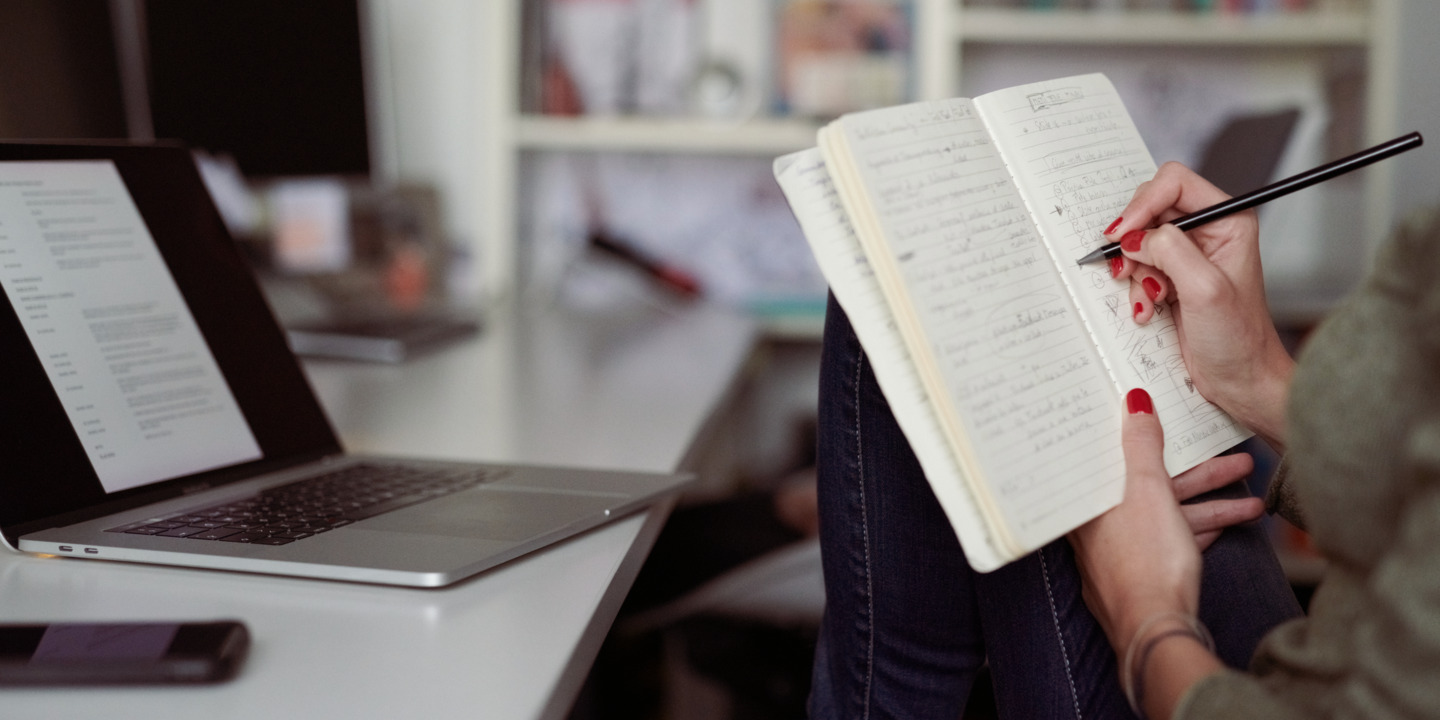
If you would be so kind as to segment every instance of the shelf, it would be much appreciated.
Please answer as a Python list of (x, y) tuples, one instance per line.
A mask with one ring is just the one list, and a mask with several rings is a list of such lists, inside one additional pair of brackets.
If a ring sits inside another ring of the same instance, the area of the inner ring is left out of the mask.
[[(1096, 52), (1149, 55), (1177, 48), (1246, 53), (1260, 68), (1271, 61), (1266, 49), (1316, 62), (1328, 62), (1331, 51), (1363, 55), (1365, 105), (1363, 137), (1373, 144), (1397, 135), (1396, 98), (1400, 95), (1398, 38), (1403, 0), (1323, 0), (1321, 8), (1304, 12), (1256, 14), (1196, 13), (1165, 10), (1034, 10), (965, 6), (963, 0), (914, 0), (913, 61), (915, 96), (923, 100), (957, 96), (965, 62), (986, 63), (985, 52), (967, 53), (970, 48), (988, 49), (1007, 44), (1062, 58), (1071, 51), (1093, 58)], [(487, 97), (488, 121), (479, 128), (489, 158), (484, 200), (485, 226), (479, 234), (489, 292), (502, 296), (518, 276), (517, 182), (524, 151), (621, 152), (691, 155), (770, 157), (813, 146), (819, 123), (813, 120), (761, 118), (746, 121), (710, 120), (696, 118), (564, 117), (529, 115), (520, 112), (521, 0), (498, 0), (483, 4), (486, 8), (486, 56), (498, 75), (511, 81), (493, 84)], [(1376, 170), (1365, 184), (1363, 214), (1367, 237), (1384, 237), (1394, 196), (1389, 170)], [(815, 329), (785, 325), (776, 332), (807, 334)], [(703, 0), (727, 8), (733, 0)], [(1311, 313), (1308, 304), (1296, 314)]]
[(1151, 45), (1301, 47), (1364, 46), (1370, 41), (1370, 23), (1366, 13), (1358, 11), (1327, 11), (1250, 15), (1215, 13), (1184, 13), (1169, 11), (1034, 11), (985, 8), (967, 9), (955, 15), (953, 33), (957, 40), (969, 43), (1035, 43), (1080, 45), (1133, 46)]
[(518, 120), (517, 141), (522, 150), (549, 150), (664, 152), (707, 154), (782, 154), (814, 146), (818, 126), (811, 121), (778, 119), (732, 122), (680, 119), (626, 117), (606, 118), (583, 117), (579, 118), (526, 115)]

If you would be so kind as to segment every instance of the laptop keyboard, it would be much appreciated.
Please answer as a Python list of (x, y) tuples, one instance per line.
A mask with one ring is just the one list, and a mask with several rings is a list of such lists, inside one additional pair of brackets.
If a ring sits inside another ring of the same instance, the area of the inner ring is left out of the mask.
[(481, 468), (422, 469), (406, 466), (363, 463), (265, 490), (254, 496), (108, 529), (112, 532), (263, 545), (283, 545), (391, 511), (472, 487), (492, 477)]

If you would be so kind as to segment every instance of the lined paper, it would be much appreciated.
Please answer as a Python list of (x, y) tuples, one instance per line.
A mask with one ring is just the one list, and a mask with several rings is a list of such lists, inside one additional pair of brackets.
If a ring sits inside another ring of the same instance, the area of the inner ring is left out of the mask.
[(1016, 87), (981, 97), (921, 103), (845, 116), (820, 131), (819, 148), (778, 158), (774, 170), (837, 300), (845, 309), (891, 407), (976, 570), (991, 570), (1058, 537), (1118, 503), (1123, 493), (1124, 461), (1120, 443), (1121, 395), (1137, 385), (1149, 390), (1166, 431), (1166, 469), (1176, 475), (1251, 435), (1197, 393), (1184, 365), (1170, 307), (1158, 303), (1153, 321), (1142, 327), (1131, 320), (1127, 283), (1110, 279), (1107, 266), (1076, 267), (1074, 260), (1103, 242), (1101, 232), (1122, 210), (1140, 182), (1154, 176), (1155, 165), (1111, 84), (1099, 74)]
[(1118, 396), (1016, 186), (971, 101), (947, 100), (848, 115), (821, 133), (821, 147), (842, 198), (927, 392), (949, 398), (934, 410), (965, 476), (985, 479), (991, 494), (978, 493), (980, 510), (990, 519), (1002, 552), (1018, 554), (1042, 545), (1117, 503), (1123, 491), (1123, 456), (1120, 450)]
[(1105, 242), (1100, 233), (1122, 212), (1139, 183), (1152, 178), (1157, 168), (1114, 88), (1103, 75), (1094, 74), (1007, 89), (979, 97), (975, 103), (1030, 203), (1030, 210), (1048, 238), (1053, 257), (1114, 376), (1119, 394), (1138, 386), (1150, 392), (1166, 432), (1165, 467), (1174, 476), (1251, 435), (1197, 392), (1182, 359), (1172, 314), (1166, 303), (1157, 304), (1152, 322), (1142, 326), (1132, 320), (1128, 281), (1115, 281), (1104, 262), (1080, 267), (1074, 261)]
[(872, 368), (896, 418), (947, 516), (951, 519), (970, 565), (982, 573), (1001, 566), (1005, 561), (986, 525), (975, 497), (944, 436), (944, 432), (919, 377), (870, 264), (852, 228), (818, 149), (811, 149), (776, 159), (775, 175), (839, 304), (843, 307), (871, 362)]

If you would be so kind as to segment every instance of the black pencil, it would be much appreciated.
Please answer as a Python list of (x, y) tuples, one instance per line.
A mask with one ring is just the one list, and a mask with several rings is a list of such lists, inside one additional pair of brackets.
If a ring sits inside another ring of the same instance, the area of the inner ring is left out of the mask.
[[(1188, 231), (1202, 225), (1259, 205), (1329, 179), (1352, 171), (1422, 145), (1424, 140), (1419, 132), (1412, 132), (1408, 134), (1238, 196), (1171, 221), (1179, 230)], [(1107, 244), (1079, 259), (1076, 264), (1082, 265), (1112, 258), (1121, 254), (1120, 242)]]

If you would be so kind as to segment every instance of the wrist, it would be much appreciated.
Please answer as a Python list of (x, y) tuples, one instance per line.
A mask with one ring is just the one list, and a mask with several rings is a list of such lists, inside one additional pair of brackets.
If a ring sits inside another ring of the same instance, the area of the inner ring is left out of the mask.
[(1193, 616), (1193, 603), (1187, 603), (1180, 599), (1153, 595), (1145, 598), (1132, 598), (1127, 602), (1117, 603), (1115, 612), (1110, 616), (1112, 620), (1109, 638), (1113, 649), (1122, 660), (1143, 634), (1152, 632), (1156, 624), (1163, 622), (1168, 618), (1177, 618)]
[(1122, 689), (1132, 709), (1139, 717), (1146, 718), (1147, 696), (1147, 671), (1158, 648), (1164, 643), (1191, 642), (1199, 644), (1208, 653), (1214, 653), (1214, 639), (1194, 614), (1171, 611), (1164, 611), (1152, 615), (1139, 625), (1120, 659), (1119, 671)]
[(1261, 369), (1247, 394), (1237, 405), (1236, 419), (1253, 431), (1280, 453), (1284, 452), (1287, 434), (1286, 410), (1291, 379), (1296, 362), (1281, 348), (1271, 355), (1268, 361), (1259, 363)]

